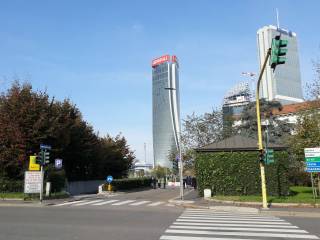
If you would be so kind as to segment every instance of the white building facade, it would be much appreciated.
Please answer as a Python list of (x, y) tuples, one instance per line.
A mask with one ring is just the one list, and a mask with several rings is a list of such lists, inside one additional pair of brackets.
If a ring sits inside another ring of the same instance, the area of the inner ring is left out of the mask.
[(164, 55), (164, 56), (157, 58), (152, 61), (152, 91), (153, 113), (153, 142), (154, 166), (159, 166), (172, 168), (172, 163), (169, 159), (170, 152), (176, 152), (178, 149), (180, 129), (180, 114), (179, 91), (179, 64), (176, 56)]
[(275, 70), (272, 70), (268, 62), (262, 78), (260, 96), (269, 101), (275, 100), (280, 102), (284, 105), (289, 104), (303, 102), (300, 68), (296, 33), (289, 31), (270, 25), (271, 26), (266, 26), (258, 30), (257, 35), (257, 39), (259, 63), (260, 69), (261, 69), (268, 50), (271, 46), (272, 38), (278, 35), (281, 35), (281, 39), (288, 40), (286, 59), (287, 57), (285, 64), (277, 65)]

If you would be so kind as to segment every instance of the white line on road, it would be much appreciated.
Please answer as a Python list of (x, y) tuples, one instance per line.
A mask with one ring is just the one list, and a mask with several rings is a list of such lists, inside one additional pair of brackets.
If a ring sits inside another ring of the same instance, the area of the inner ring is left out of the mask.
[(218, 232), (210, 231), (205, 231), (185, 230), (175, 230), (169, 229), (164, 232), (169, 233), (187, 234), (200, 235), (215, 235), (234, 236), (241, 236), (250, 237), (248, 236), (255, 237), (275, 237), (288, 239), (289, 238), (294, 238), (313, 239), (319, 239), (318, 237), (314, 235), (304, 234), (292, 234), (264, 233), (258, 232), (260, 233), (246, 232), (226, 232), (216, 231)]
[(102, 203), (98, 203), (92, 204), (95, 206), (100, 206), (105, 205), (111, 203), (113, 203), (118, 201), (120, 200), (107, 200), (109, 201), (100, 202)]
[(145, 204), (150, 202), (152, 201), (141, 201), (139, 202), (128, 204), (132, 206), (137, 206)]
[(242, 239), (236, 238), (224, 238), (208, 237), (195, 237), (179, 236), (173, 236), (165, 235), (160, 237), (160, 240), (257, 240), (259, 239), (255, 239), (249, 238), (251, 239), (246, 239), (240, 238)]
[(75, 201), (67, 202), (55, 205), (53, 206), (62, 206), (69, 205), (77, 203), (79, 203), (87, 201), (88, 200), (82, 200), (80, 201)]
[(160, 202), (156, 202), (146, 205), (149, 206), (157, 206), (162, 204), (165, 202), (158, 201)]
[(298, 233), (308, 233), (307, 231), (298, 229), (283, 229), (265, 228), (255, 228), (241, 227), (243, 228), (237, 227), (217, 227), (199, 226), (191, 226), (187, 225), (189, 226), (172, 226), (169, 228), (176, 229), (187, 229), (206, 230), (222, 230), (241, 231), (260, 232), (275, 232)]
[(219, 223), (206, 223), (200, 222), (202, 223), (194, 222), (175, 222), (172, 224), (177, 225), (190, 225), (207, 226), (216, 226), (233, 227), (258, 227), (271, 228), (282, 228), (287, 229), (292, 228), (296, 229), (298, 228), (297, 226), (287, 225), (270, 225), (252, 224), (246, 224), (248, 223), (241, 224), (237, 224)]
[(233, 217), (242, 218), (259, 219), (280, 219), (275, 217), (269, 216), (245, 216), (233, 215), (229, 215), (213, 214), (195, 214), (186, 213), (181, 215), (181, 216), (188, 217), (215, 217), (228, 218)]
[(87, 205), (95, 203), (105, 201), (103, 199), (99, 199), (99, 200), (88, 201), (86, 202), (74, 204), (73, 206), (80, 206)]
[(180, 222), (198, 222), (221, 223), (248, 223), (253, 224), (251, 223), (258, 224), (268, 224), (272, 225), (273, 224), (290, 225), (289, 223), (285, 222), (276, 222), (260, 221), (256, 221), (254, 222), (250, 221), (246, 221), (238, 220), (240, 221), (226, 220), (208, 220), (190, 219), (178, 219), (175, 221)]
[(271, 222), (284, 222), (284, 220), (280, 219), (263, 219), (265, 218), (257, 219), (246, 218), (230, 217), (191, 217), (187, 217), (181, 216), (183, 217), (179, 217), (179, 219), (194, 219), (211, 220), (243, 220), (255, 222), (259, 220), (261, 220)]
[(127, 200), (125, 201), (124, 201), (112, 204), (112, 205), (117, 206), (124, 205), (130, 203), (135, 202), (135, 200)]

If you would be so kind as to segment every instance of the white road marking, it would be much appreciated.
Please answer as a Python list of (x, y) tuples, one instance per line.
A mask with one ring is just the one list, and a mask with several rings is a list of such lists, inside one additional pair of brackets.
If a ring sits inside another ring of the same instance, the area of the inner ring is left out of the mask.
[(117, 206), (124, 205), (130, 203), (135, 202), (135, 200), (127, 200), (125, 201), (124, 201), (112, 204), (112, 205)]
[(206, 230), (230, 230), (241, 231), (260, 232), (276, 232), (297, 233), (308, 233), (307, 231), (298, 229), (283, 229), (265, 228), (258, 228), (232, 227), (219, 227), (201, 226), (193, 226), (187, 225), (189, 226), (170, 226), (170, 229), (187, 229)]
[(200, 235), (215, 235), (234, 236), (242, 236), (249, 237), (247, 236), (256, 237), (275, 237), (288, 239), (289, 238), (294, 238), (313, 239), (319, 239), (318, 237), (314, 235), (304, 234), (289, 234), (269, 233), (264, 233), (258, 232), (260, 233), (248, 232), (234, 232), (210, 231), (206, 231), (186, 230), (175, 230), (169, 229), (164, 232), (169, 233), (187, 234)]
[(207, 223), (189, 222), (175, 222), (172, 224), (177, 225), (183, 225), (208, 226), (215, 226), (234, 227), (252, 227), (275, 228), (279, 228), (281, 229), (286, 228), (284, 229), (292, 228), (296, 229), (298, 228), (297, 226), (287, 225), (270, 225), (252, 224), (245, 224), (247, 223), (241, 224), (237, 224), (219, 223)]
[(156, 202), (146, 205), (149, 206), (157, 206), (162, 204), (165, 202), (158, 201), (160, 202)]
[(77, 203), (79, 203), (87, 201), (88, 200), (83, 200), (79, 201), (75, 201), (67, 202), (59, 204), (53, 205), (56, 206), (62, 206), (69, 205)]
[(150, 202), (152, 201), (141, 201), (139, 202), (138, 202), (130, 204), (129, 205), (133, 206), (137, 206), (145, 204)]
[(192, 216), (190, 217), (186, 216), (188, 217), (181, 216), (183, 217), (179, 217), (179, 219), (194, 219), (211, 220), (243, 220), (255, 222), (259, 220), (261, 220), (271, 222), (284, 222), (284, 220), (280, 219), (262, 219), (264, 218), (258, 219), (245, 218), (239, 217), (192, 217)]
[(92, 204), (95, 206), (100, 206), (105, 205), (111, 203), (113, 203), (118, 201), (120, 200), (108, 200), (100, 203), (98, 203)]
[(290, 225), (289, 223), (285, 222), (278, 222), (260, 221), (254, 221), (256, 222), (250, 221), (245, 221), (237, 220), (239, 221), (229, 220), (208, 220), (190, 219), (180, 219), (180, 218), (175, 221), (180, 222), (201, 222), (218, 223), (246, 223), (253, 224), (251, 223), (260, 224), (277, 224), (286, 225)]
[(160, 240), (259, 240), (257, 239), (251, 239), (253, 238), (248, 239), (240, 238), (242, 239), (236, 238), (224, 238), (208, 237), (198, 237), (182, 236), (173, 236), (165, 235), (160, 237)]
[(99, 199), (99, 200), (88, 201), (86, 202), (74, 204), (73, 206), (80, 206), (87, 205), (95, 203), (105, 201), (103, 199)]

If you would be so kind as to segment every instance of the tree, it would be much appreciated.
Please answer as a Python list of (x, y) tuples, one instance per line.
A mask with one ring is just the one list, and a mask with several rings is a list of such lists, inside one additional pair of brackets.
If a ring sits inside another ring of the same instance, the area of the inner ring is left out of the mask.
[(62, 158), (68, 180), (104, 179), (107, 174), (111, 174), (115, 177), (119, 178), (127, 175), (129, 169), (135, 156), (127, 144), (126, 140), (123, 136), (119, 135), (114, 138), (108, 135), (102, 138), (95, 133), (92, 126), (83, 119), (80, 111), (68, 98), (61, 102), (49, 97), (46, 92), (37, 91), (33, 91), (31, 85), (27, 83), (21, 85), (17, 80), (6, 93), (2, 93), (0, 97), (0, 178), (19, 179), (23, 179), (23, 173), (27, 168), (29, 156), (38, 152), (40, 143), (48, 144), (52, 146), (50, 154), (50, 159)]
[(313, 68), (315, 72), (313, 81), (310, 83), (306, 85), (307, 91), (307, 95), (310, 100), (319, 99), (320, 97), (320, 59), (318, 59), (312, 61), (313, 65)]
[(201, 115), (197, 115), (193, 113), (187, 116), (183, 123), (182, 140), (184, 148), (189, 149), (197, 148), (204, 146), (221, 139), (223, 134), (223, 126), (222, 115), (221, 111), (213, 109), (211, 113), (205, 113)]
[[(269, 138), (270, 142), (278, 143), (282, 142), (290, 136), (293, 129), (293, 124), (280, 120), (276, 117), (272, 115), (272, 109), (282, 109), (282, 104), (276, 101), (269, 102), (264, 99), (260, 99), (260, 105), (261, 119), (262, 125), (267, 119), (269, 122), (268, 126)], [(237, 133), (250, 137), (257, 138), (257, 126), (256, 107), (256, 103), (251, 101), (244, 109), (241, 115), (241, 120), (240, 118), (241, 123), (237, 128)]]

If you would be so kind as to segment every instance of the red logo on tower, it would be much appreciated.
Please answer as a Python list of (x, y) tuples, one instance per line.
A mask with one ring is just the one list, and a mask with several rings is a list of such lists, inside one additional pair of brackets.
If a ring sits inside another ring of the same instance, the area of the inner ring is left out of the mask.
[(162, 56), (153, 60), (152, 63), (152, 67), (154, 67), (165, 62), (170, 61), (170, 55), (165, 55), (163, 56)]

